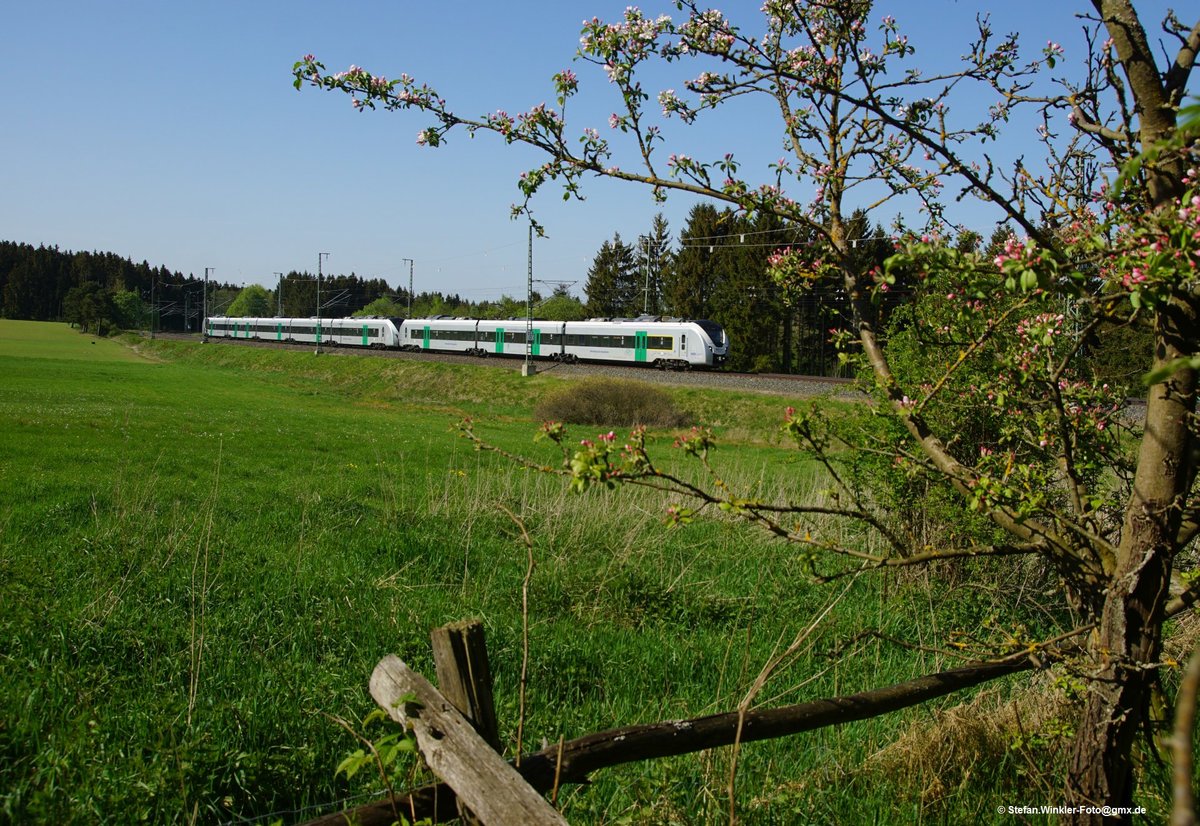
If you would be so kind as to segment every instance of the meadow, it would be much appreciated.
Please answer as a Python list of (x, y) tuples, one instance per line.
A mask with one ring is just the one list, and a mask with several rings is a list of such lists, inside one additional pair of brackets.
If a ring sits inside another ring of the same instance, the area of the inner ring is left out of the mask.
[[(869, 576), (831, 586), (810, 583), (794, 549), (722, 517), (668, 530), (664, 495), (631, 489), (569, 494), (565, 481), (474, 450), (453, 428), (466, 415), (488, 441), (554, 463), (529, 411), (562, 380), (470, 366), (266, 350), (228, 344), (92, 339), (62, 325), (0, 322), (0, 821), (78, 823), (293, 823), (372, 798), (383, 784), (367, 769), (348, 779), (334, 769), (359, 744), (334, 718), (355, 726), (373, 709), (366, 681), (376, 661), (392, 652), (432, 677), (428, 632), (437, 625), (473, 616), (485, 622), (504, 747), (515, 749), (522, 640), (521, 590), (528, 560), (521, 529), (533, 539), (526, 750), (617, 725), (700, 715), (735, 708), (767, 659), (837, 600), (792, 664), (767, 685), (760, 702), (778, 705), (871, 688), (949, 665), (936, 653), (855, 636), (866, 627), (896, 639), (935, 645), (944, 627), (979, 627), (995, 596), (911, 577)], [(1021, 802), (993, 776), (1022, 777), (1019, 755), (1001, 749), (992, 776), (971, 766), (956, 780), (866, 770), (886, 744), (961, 700), (953, 698), (901, 714), (741, 748), (733, 803), (742, 824), (994, 820), (997, 802)], [(580, 823), (727, 823), (731, 753), (717, 750), (603, 771), (590, 786), (563, 789), (559, 802), (569, 820)], [(767, 496), (818, 497), (822, 486), (817, 470), (779, 444), (777, 425), (788, 398), (680, 389), (672, 394), (721, 438), (714, 461), (733, 483)], [(655, 453), (693, 473), (672, 451), (673, 432), (651, 433)], [(429, 779), (412, 761), (394, 779), (399, 787)]]

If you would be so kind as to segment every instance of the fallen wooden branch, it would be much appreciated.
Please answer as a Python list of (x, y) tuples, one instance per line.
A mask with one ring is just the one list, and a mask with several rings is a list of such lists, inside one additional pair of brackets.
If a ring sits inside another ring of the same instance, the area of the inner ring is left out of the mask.
[(422, 756), (431, 769), (456, 792), (457, 799), (468, 808), (479, 821), (490, 826), (567, 826), (567, 821), (508, 763), (482, 738), (456, 708), (423, 677), (391, 654), (377, 665), (370, 679), (370, 691), (374, 699), (396, 721), (413, 729)]
[[(544, 794), (554, 786), (556, 764), (561, 756), (558, 783), (585, 783), (590, 772), (630, 762), (685, 754), (716, 747), (732, 745), (736, 737), (743, 743), (786, 736), (827, 726), (880, 716), (1036, 666), (1029, 656), (1019, 655), (998, 662), (971, 665), (860, 693), (772, 709), (753, 709), (746, 712), (738, 737), (738, 711), (691, 719), (629, 726), (584, 736), (523, 757), (518, 771), (532, 788)], [(394, 802), (399, 811), (443, 823), (457, 817), (455, 794), (446, 783), (420, 788)], [(390, 826), (394, 821), (392, 800), (382, 800), (310, 822), (310, 826), (344, 826), (348, 821), (364, 826)]]

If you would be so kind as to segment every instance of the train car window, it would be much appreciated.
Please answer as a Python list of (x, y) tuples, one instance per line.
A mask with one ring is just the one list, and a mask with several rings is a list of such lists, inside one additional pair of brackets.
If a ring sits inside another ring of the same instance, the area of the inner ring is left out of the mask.
[(696, 324), (708, 335), (715, 345), (720, 346), (725, 343), (725, 334), (723, 328), (718, 324), (709, 320), (696, 320)]
[(457, 341), (472, 340), (473, 336), (470, 332), (457, 330), (431, 330), (430, 335), (431, 339), (446, 341)]

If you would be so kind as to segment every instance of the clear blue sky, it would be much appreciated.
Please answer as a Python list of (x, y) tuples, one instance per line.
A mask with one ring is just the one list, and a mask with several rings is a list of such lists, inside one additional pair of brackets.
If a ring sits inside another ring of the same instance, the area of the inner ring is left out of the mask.
[[(291, 88), (291, 64), (311, 51), (334, 72), (353, 63), (392, 78), (404, 71), (430, 83), (467, 116), (503, 108), (512, 114), (553, 98), (550, 76), (563, 67), (577, 70), (586, 92), (568, 105), (589, 118), (574, 123), (604, 130), (615, 103), (604, 75), (573, 59), (583, 17), (619, 18), (626, 4), (609, 0), (427, 3), (409, 2), (137, 1), (15, 0), (6, 4), (0, 36), (4, 115), (0, 130), (0, 239), (117, 254), (199, 276), (210, 266), (221, 281), (273, 285), (276, 271), (316, 269), (318, 251), (331, 253), (324, 270), (407, 283), (407, 258), (415, 259), (416, 290), (441, 290), (477, 300), (525, 293), (526, 227), (508, 218), (517, 176), (536, 156), (486, 136), (455, 135), (437, 151), (416, 146), (415, 135), (428, 121), (417, 113), (355, 113), (346, 96)], [(592, 256), (615, 231), (632, 241), (662, 209), (677, 234), (693, 201), (675, 195), (664, 208), (654, 204), (646, 189), (607, 180), (588, 184), (586, 204), (563, 203), (555, 190), (541, 195), (537, 209), (550, 237), (535, 240), (535, 278), (583, 282)], [(976, 13), (987, 6), (949, 0), (878, 3), (875, 15), (894, 14), (927, 62), (965, 52)], [(1074, 11), (1087, 9), (1086, 2), (995, 0), (991, 14), (997, 31), (1021, 30), (1031, 57), (1051, 38), (1064, 44), (1071, 68), (1083, 45)], [(733, 150), (774, 160), (780, 153), (775, 121), (753, 110), (691, 134), (686, 152), (701, 157)], [(677, 89), (699, 69), (685, 65), (660, 85)], [(645, 3), (648, 13), (674, 12), (669, 2)], [(741, 0), (727, 8), (757, 9), (758, 3)]]

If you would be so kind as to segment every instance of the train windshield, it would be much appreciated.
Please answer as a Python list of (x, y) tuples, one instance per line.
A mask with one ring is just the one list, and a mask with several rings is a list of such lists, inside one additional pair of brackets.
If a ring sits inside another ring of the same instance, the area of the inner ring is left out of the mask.
[(713, 341), (714, 345), (720, 347), (726, 344), (725, 332), (719, 324), (709, 320), (696, 320), (695, 322), (709, 337)]

